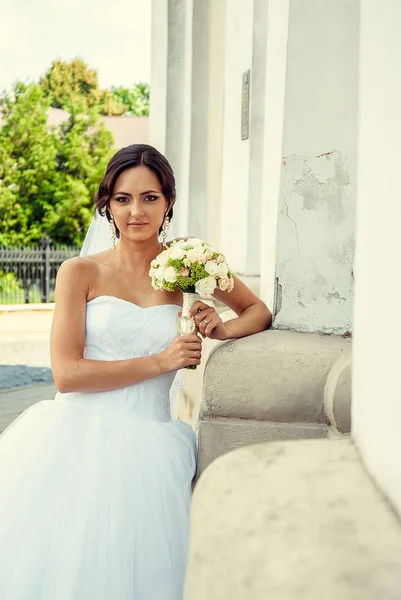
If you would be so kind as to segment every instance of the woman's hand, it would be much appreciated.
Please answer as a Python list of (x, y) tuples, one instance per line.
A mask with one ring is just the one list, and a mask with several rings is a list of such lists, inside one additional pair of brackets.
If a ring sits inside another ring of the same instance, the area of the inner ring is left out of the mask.
[(186, 367), (192, 365), (199, 365), (201, 361), (202, 345), (202, 341), (198, 335), (194, 334), (190, 334), (175, 338), (168, 348), (159, 354), (157, 356), (161, 369), (162, 373), (172, 372)]
[(194, 318), (199, 332), (203, 338), (207, 338), (219, 340), (224, 340), (229, 339), (228, 329), (214, 308), (201, 301), (197, 301), (191, 306), (189, 314)]

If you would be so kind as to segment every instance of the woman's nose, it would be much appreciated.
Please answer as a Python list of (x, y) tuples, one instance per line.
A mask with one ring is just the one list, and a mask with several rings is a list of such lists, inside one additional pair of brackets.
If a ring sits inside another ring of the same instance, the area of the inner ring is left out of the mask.
[(133, 199), (131, 203), (131, 215), (134, 216), (143, 214), (143, 207), (141, 202), (140, 199)]

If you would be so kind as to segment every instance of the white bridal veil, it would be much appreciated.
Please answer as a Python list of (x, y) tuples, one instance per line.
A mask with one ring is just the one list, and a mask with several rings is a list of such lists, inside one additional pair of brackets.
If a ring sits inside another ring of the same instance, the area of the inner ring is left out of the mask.
[[(95, 254), (112, 248), (112, 240), (108, 221), (105, 216), (101, 216), (97, 210), (96, 210), (85, 237), (83, 245), (80, 252), (80, 256), (86, 256)], [(181, 369), (176, 375), (170, 390), (170, 405), (171, 415), (173, 419), (178, 419), (180, 392), (185, 383), (185, 372)], [(116, 243), (119, 243), (117, 238)]]
[(83, 245), (80, 252), (80, 256), (86, 256), (98, 253), (111, 248), (112, 246), (112, 241), (109, 226), (109, 222), (105, 216), (101, 216), (97, 210), (96, 210), (85, 237)]

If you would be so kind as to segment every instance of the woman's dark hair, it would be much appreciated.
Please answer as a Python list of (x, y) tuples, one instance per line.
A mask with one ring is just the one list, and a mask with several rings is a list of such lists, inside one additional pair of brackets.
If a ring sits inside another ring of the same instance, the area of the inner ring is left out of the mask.
[[(176, 199), (175, 180), (173, 171), (167, 159), (160, 152), (150, 145), (142, 144), (133, 144), (118, 151), (111, 159), (108, 164), (105, 175), (99, 186), (98, 191), (95, 197), (96, 210), (102, 215), (105, 215), (110, 222), (110, 214), (108, 206), (114, 187), (116, 180), (121, 173), (127, 169), (143, 165), (150, 169), (158, 178), (164, 195), (170, 206), (166, 216), (172, 219), (173, 215), (173, 205)], [(119, 232), (116, 226), (116, 234), (119, 238)]]

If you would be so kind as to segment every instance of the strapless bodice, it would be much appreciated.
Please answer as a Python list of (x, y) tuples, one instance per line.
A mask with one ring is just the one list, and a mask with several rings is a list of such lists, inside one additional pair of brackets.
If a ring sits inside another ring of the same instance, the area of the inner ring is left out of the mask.
[[(125, 300), (111, 296), (100, 296), (87, 303), (86, 320), (86, 337), (84, 357), (91, 360), (112, 361), (129, 359), (158, 354), (167, 348), (177, 334), (176, 325), (180, 307), (172, 303), (144, 308)], [(57, 394), (56, 401), (77, 403), (88, 409), (92, 407), (108, 409), (112, 415), (127, 411), (134, 411), (138, 418), (150, 420), (167, 421), (171, 420), (169, 392), (175, 376), (174, 372), (159, 376), (143, 382), (108, 392)]]

